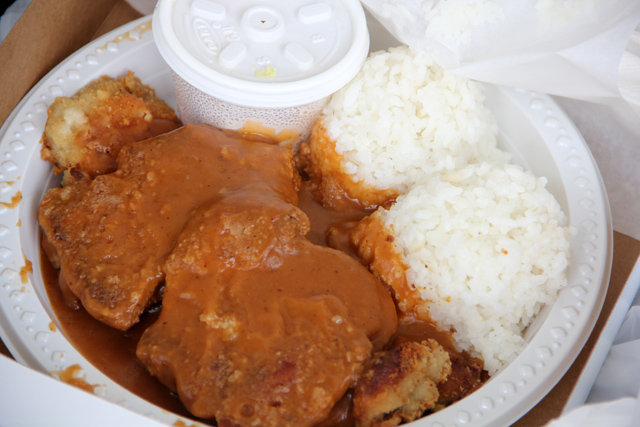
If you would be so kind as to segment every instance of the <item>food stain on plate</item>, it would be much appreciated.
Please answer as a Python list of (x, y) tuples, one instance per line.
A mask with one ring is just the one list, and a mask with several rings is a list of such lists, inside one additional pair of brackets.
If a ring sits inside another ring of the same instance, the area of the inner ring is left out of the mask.
[(50, 374), (56, 377), (60, 380), (68, 384), (72, 385), (88, 392), (94, 393), (95, 388), (99, 386), (90, 384), (86, 380), (86, 376), (79, 364), (74, 364), (62, 370), (52, 371), (51, 370)]
[(4, 206), (8, 209), (12, 209), (16, 208), (22, 199), (22, 193), (23, 192), (19, 191), (12, 197), (10, 202), (0, 202), (0, 206)]
[(28, 276), (29, 274), (33, 274), (33, 265), (31, 261), (27, 259), (23, 251), (23, 255), (25, 263), (25, 264), (20, 270), (20, 275), (22, 284), (26, 284), (28, 281)]
[(108, 49), (111, 43), (119, 43), (125, 41), (136, 41), (146, 32), (151, 30), (153, 21), (149, 20), (142, 23), (131, 30), (119, 35), (114, 39), (104, 44), (103, 46), (96, 49), (98, 51), (104, 50)]

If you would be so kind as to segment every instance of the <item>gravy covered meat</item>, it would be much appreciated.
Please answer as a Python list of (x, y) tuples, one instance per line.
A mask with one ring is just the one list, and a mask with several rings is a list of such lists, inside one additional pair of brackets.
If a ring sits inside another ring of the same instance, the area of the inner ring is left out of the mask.
[(451, 364), (448, 353), (433, 338), (421, 343), (407, 341), (387, 351), (378, 352), (368, 361), (366, 369), (354, 392), (354, 415), (357, 427), (393, 427), (404, 421), (409, 422), (421, 417), (426, 411), (434, 408), (439, 399), (438, 385), (446, 381), (451, 371)]
[[(114, 96), (101, 94), (102, 86), (114, 83), (106, 77), (80, 91), (78, 97), (102, 98), (87, 108), (87, 116), (111, 117), (103, 112), (112, 107), (132, 119), (132, 133), (123, 125), (96, 136), (97, 145), (77, 133), (73, 143), (52, 144), (50, 129), (45, 131), (42, 157), (55, 163), (55, 173), (64, 173), (62, 187), (51, 189), (41, 202), (39, 213), (43, 250), (58, 275), (47, 291), (63, 294), (66, 304), (52, 303), (62, 319), (78, 318), (67, 313), (80, 311), (98, 334), (84, 334), (81, 325), (62, 322), (69, 337), (90, 362), (98, 348), (96, 341), (110, 342), (115, 327), (125, 346), (112, 352), (132, 358), (146, 380), (144, 388), (161, 388), (171, 405), (149, 399), (173, 412), (175, 403), (199, 419), (221, 426), (277, 426), (390, 427), (422, 417), (470, 394), (485, 381), (482, 361), (457, 350), (450, 328), (442, 330), (430, 317), (414, 284), (406, 276), (407, 266), (389, 230), (370, 218), (379, 205), (393, 205), (397, 192), (371, 189), (365, 199), (355, 197), (327, 170), (315, 170), (319, 163), (336, 161), (334, 145), (315, 150), (317, 139), (301, 144), (298, 154), (261, 136), (193, 124), (182, 127), (171, 116), (141, 115), (142, 119), (158, 118), (157, 126), (135, 125), (139, 110), (114, 107)], [(72, 121), (59, 124), (61, 133), (73, 133), (75, 106), (50, 108), (51, 127), (59, 114)], [(140, 394), (140, 380), (110, 369), (109, 376), (128, 389)]]
[(115, 171), (117, 167), (116, 158), (122, 147), (128, 143), (140, 141), (178, 128), (181, 124), (173, 109), (157, 97), (154, 90), (140, 81), (130, 70), (126, 75), (117, 79), (106, 76), (91, 82), (71, 97), (59, 97), (48, 107), (48, 118), (42, 140), (42, 158), (53, 163), (56, 173), (64, 172), (63, 184), (69, 183), (79, 176), (94, 177), (98, 175)]
[(381, 284), (357, 261), (338, 251), (310, 243), (303, 237), (310, 228), (306, 215), (267, 186), (230, 193), (210, 207), (196, 214), (186, 227), (166, 264), (167, 275), (160, 318), (142, 336), (137, 351), (138, 357), (161, 382), (177, 391), (187, 408), (198, 417), (216, 419), (221, 426), (312, 426), (326, 418), (332, 407), (356, 381), (372, 351), (382, 348), (395, 331), (397, 322), (394, 302)]
[(111, 174), (101, 175), (92, 180), (84, 179), (64, 187), (51, 189), (41, 202), (39, 217), (48, 254), (54, 265), (60, 268), (59, 285), (70, 290), (92, 316), (117, 329), (126, 330), (138, 321), (140, 315), (154, 299), (155, 291), (164, 278), (163, 263), (174, 247), (177, 238), (196, 209), (220, 199), (229, 192), (259, 184), (278, 188), (287, 200), (295, 203), (297, 199), (296, 188), (290, 183), (299, 181), (290, 150), (246, 140), (205, 125), (188, 125), (176, 131), (124, 147), (118, 157), (119, 170)]

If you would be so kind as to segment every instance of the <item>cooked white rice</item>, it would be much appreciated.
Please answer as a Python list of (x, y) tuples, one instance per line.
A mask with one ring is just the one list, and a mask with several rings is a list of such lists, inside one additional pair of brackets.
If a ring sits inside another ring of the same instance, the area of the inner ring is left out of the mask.
[(362, 182), (382, 190), (390, 189), (404, 192), (413, 184), (432, 174), (463, 167), (470, 163), (482, 161), (502, 163), (509, 157), (497, 148), (497, 125), (490, 111), (485, 105), (482, 85), (466, 78), (449, 73), (437, 65), (431, 57), (412, 51), (407, 47), (399, 47), (371, 54), (358, 75), (345, 87), (335, 94), (322, 113), (329, 137), (336, 142), (337, 152), (343, 156), (342, 169), (353, 176), (354, 182)]
[(355, 179), (382, 190), (392, 189), (402, 194), (388, 210), (380, 208), (375, 214), (394, 235), (394, 241), (406, 264), (408, 282), (417, 287), (424, 304), (418, 307), (443, 328), (455, 328), (454, 338), (459, 348), (483, 359), (490, 375), (517, 356), (524, 343), (523, 332), (543, 305), (554, 302), (559, 289), (565, 285), (570, 248), (570, 236), (567, 219), (553, 196), (545, 187), (546, 181), (515, 165), (508, 164), (509, 156), (497, 148), (497, 123), (485, 104), (482, 84), (446, 72), (425, 55), (401, 47), (371, 54), (362, 70), (350, 84), (335, 94), (323, 113), (327, 133), (344, 159), (341, 167)]
[(570, 236), (567, 220), (555, 198), (545, 187), (546, 179), (534, 177), (531, 173), (515, 165), (476, 164), (432, 178), (423, 184), (415, 186), (388, 210), (380, 209), (376, 213), (395, 236), (395, 243), (408, 267), (407, 280), (418, 288), (431, 318), (441, 326), (455, 328), (454, 338), (459, 347), (483, 358), (487, 370), (492, 374), (516, 356), (524, 344), (522, 332), (543, 305), (554, 301), (559, 289), (566, 284), (566, 270), (570, 253)]

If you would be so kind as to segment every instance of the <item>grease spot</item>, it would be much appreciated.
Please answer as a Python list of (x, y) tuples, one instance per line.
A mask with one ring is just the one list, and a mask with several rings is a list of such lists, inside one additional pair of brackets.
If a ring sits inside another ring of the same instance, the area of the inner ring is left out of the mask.
[(86, 382), (86, 375), (78, 364), (74, 364), (62, 370), (56, 371), (51, 371), (50, 374), (56, 377), (60, 380), (66, 383), (74, 386), (86, 391), (93, 393), (94, 389), (99, 385), (92, 385)]
[(20, 270), (20, 275), (22, 284), (26, 284), (28, 281), (28, 276), (29, 274), (33, 274), (33, 266), (31, 261), (29, 261), (23, 253), (24, 261), (25, 259), (25, 264)]
[(23, 192), (19, 191), (11, 198), (11, 202), (7, 203), (8, 202), (0, 202), (0, 206), (3, 206), (9, 209), (11, 209), (16, 208), (22, 199), (22, 193)]
[(118, 36), (113, 40), (106, 43), (96, 51), (105, 50), (109, 48), (112, 49), (114, 48), (113, 43), (119, 43), (125, 41), (135, 41), (140, 39), (141, 35), (148, 31), (150, 31), (152, 27), (152, 21), (148, 20), (137, 26), (132, 30)]

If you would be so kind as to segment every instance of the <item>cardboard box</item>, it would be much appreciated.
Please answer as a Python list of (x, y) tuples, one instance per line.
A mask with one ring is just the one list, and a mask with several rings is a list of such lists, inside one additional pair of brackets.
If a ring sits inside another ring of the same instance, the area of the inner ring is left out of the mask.
[[(0, 124), (4, 122), (23, 97), (45, 74), (68, 56), (95, 38), (142, 15), (123, 0), (58, 0), (54, 1), (34, 0), (0, 47), (0, 113)], [(600, 317), (588, 341), (572, 366), (551, 392), (515, 425), (520, 427), (539, 426), (560, 415), (615, 305), (640, 255), (640, 242), (617, 231), (614, 235), (614, 254), (610, 286)], [(0, 342), (0, 353), (10, 355), (6, 347)]]
[(61, 0), (51, 1), (33, 0), (25, 12), (0, 46), (0, 77), (2, 75), (0, 105), (0, 124), (4, 122), (14, 108), (33, 86), (53, 68), (71, 54), (95, 38), (142, 15), (134, 9), (125, 0)]

